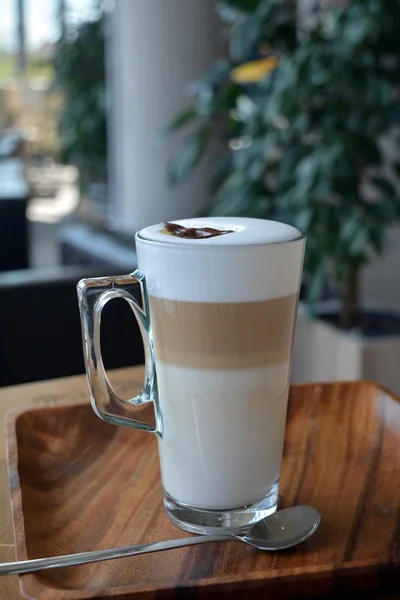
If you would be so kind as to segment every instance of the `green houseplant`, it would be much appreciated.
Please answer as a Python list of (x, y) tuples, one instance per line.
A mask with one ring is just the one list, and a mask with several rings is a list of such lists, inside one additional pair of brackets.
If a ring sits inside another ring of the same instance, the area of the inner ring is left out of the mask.
[(305, 29), (298, 26), (295, 0), (223, 0), (216, 5), (229, 33), (229, 58), (218, 61), (207, 74), (189, 87), (194, 99), (188, 109), (169, 124), (167, 133), (189, 126), (190, 132), (180, 152), (170, 165), (169, 178), (174, 185), (186, 178), (199, 162), (214, 136), (219, 136), (225, 144), (226, 154), (213, 176), (215, 199), (208, 213), (253, 216), (287, 221), (308, 235), (305, 269), (308, 294), (313, 301), (319, 299), (327, 283), (341, 300), (336, 322), (343, 329), (359, 328), (368, 332), (372, 318), (361, 310), (359, 296), (359, 277), (361, 268), (368, 263), (373, 255), (384, 251), (388, 227), (400, 219), (400, 204), (395, 179), (400, 172), (400, 163), (387, 164), (381, 142), (383, 135), (399, 139), (400, 107), (398, 92), (400, 65), (400, 39), (396, 25), (400, 17), (400, 3), (383, 0), (353, 0), (344, 7), (321, 2), (313, 9)]
[(107, 132), (106, 109), (104, 14), (99, 3), (94, 19), (79, 23), (73, 31), (69, 30), (58, 42), (53, 64), (54, 72), (54, 87), (61, 92), (64, 104), (59, 117), (60, 157), (63, 162), (77, 166), (79, 171), (81, 189), (85, 194), (94, 186), (105, 187), (107, 168)]

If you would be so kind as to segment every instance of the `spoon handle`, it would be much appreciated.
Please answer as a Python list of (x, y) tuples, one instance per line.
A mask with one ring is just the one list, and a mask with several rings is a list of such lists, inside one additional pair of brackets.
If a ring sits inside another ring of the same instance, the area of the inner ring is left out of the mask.
[(0, 576), (14, 574), (25, 574), (47, 569), (73, 566), (119, 558), (171, 549), (205, 543), (220, 541), (235, 540), (235, 536), (218, 534), (220, 535), (203, 535), (191, 537), (123, 547), (79, 553), (61, 556), (21, 561), (9, 563), (0, 563)]

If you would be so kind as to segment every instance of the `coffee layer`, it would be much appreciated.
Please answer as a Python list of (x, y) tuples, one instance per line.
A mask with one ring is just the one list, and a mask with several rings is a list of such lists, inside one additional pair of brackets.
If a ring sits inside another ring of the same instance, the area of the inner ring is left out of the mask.
[(155, 352), (157, 361), (182, 367), (202, 369), (234, 369), (258, 367), (282, 362), (289, 358), (291, 349), (297, 299), (297, 293), (292, 295), (257, 302), (223, 303), (184, 302), (149, 296)]

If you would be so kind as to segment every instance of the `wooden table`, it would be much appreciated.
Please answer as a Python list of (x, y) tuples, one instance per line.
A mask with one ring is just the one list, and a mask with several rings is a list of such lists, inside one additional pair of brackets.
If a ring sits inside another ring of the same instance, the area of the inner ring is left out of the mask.
[[(0, 388), (0, 530), (0, 562), (6, 562), (15, 560), (14, 541), (8, 493), (8, 488), (6, 460), (4, 416), (10, 410), (23, 407), (36, 407), (60, 404), (67, 402), (89, 402), (89, 394), (85, 376), (72, 377), (5, 388)], [(110, 379), (115, 388), (122, 397), (130, 397), (137, 394), (142, 387), (144, 372), (142, 367), (112, 371), (109, 375)], [(18, 582), (17, 577), (0, 577), (0, 600), (15, 600), (21, 597), (18, 590)]]
[[(36, 407), (60, 404), (67, 402), (80, 402), (89, 401), (87, 384), (85, 376), (78, 376), (69, 378), (55, 380), (0, 389), (0, 419), (4, 422), (4, 415), (10, 410), (23, 407)], [(3, 424), (0, 430), (1, 443), (0, 448), (0, 562), (7, 562), (15, 559), (13, 533), (8, 494), (8, 488)], [(142, 366), (134, 368), (109, 372), (110, 379), (118, 394), (125, 398), (133, 396), (140, 391), (144, 375)], [(0, 582), (0, 600), (15, 600), (20, 598), (17, 577), (1, 577)], [(363, 594), (359, 597), (375, 600), (400, 600), (400, 594)], [(341, 599), (346, 600), (347, 596), (340, 595)]]

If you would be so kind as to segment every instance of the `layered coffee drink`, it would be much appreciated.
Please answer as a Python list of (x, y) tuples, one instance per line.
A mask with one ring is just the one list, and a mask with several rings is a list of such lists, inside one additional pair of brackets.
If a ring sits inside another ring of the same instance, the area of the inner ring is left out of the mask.
[[(159, 443), (162, 478), (167, 497), (180, 505), (208, 511), (224, 511), (248, 507), (267, 499), (265, 506), (273, 511), (276, 506), (286, 415), (291, 353), (303, 256), (304, 242), (299, 231), (288, 225), (259, 219), (215, 218), (177, 221), (174, 228), (157, 225), (143, 229), (137, 237), (140, 270), (145, 272), (157, 372), (159, 400), (163, 421), (163, 436)], [(201, 233), (179, 235), (179, 228)], [(213, 230), (224, 234), (209, 234)]]

